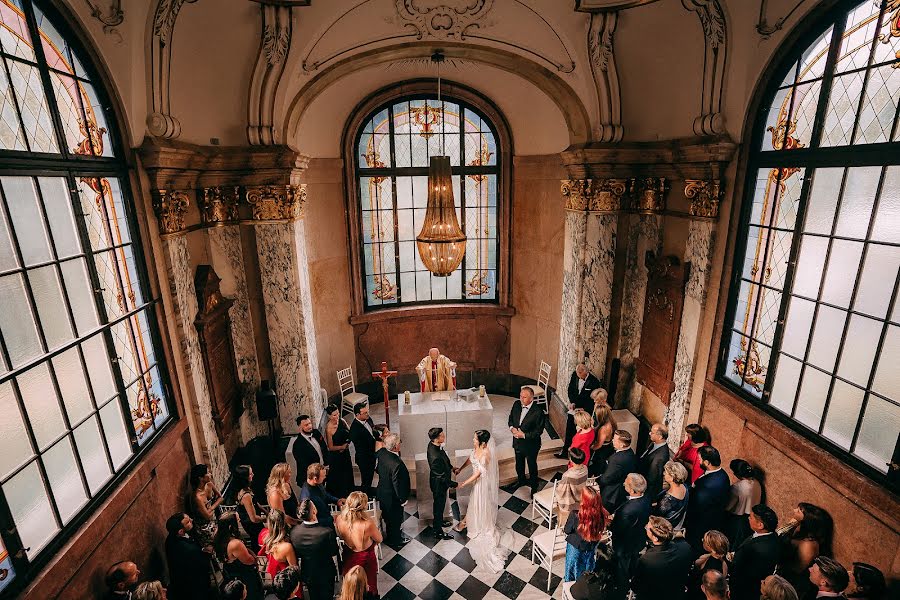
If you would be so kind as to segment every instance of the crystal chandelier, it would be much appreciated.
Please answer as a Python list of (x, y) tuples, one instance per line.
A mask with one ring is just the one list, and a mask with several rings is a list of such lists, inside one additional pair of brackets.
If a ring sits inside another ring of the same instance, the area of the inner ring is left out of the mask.
[[(426, 268), (436, 276), (446, 277), (458, 268), (464, 256), (466, 247), (466, 237), (459, 225), (455, 207), (450, 160), (449, 156), (431, 156), (428, 174), (428, 191), (426, 213), (422, 228), (416, 239), (419, 255)], [(440, 74), (439, 67), (444, 58), (441, 53), (435, 52), (430, 59), (438, 65), (438, 104), (442, 106), (440, 98)], [(442, 145), (446, 135), (442, 133)]]

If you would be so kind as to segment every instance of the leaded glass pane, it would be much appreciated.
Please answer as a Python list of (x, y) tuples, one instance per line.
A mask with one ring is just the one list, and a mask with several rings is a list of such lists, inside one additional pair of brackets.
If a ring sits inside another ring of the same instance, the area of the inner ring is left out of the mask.
[(35, 325), (35, 321), (28, 304), (22, 276), (18, 274), (0, 276), (0, 304), (3, 308), (0, 312), (0, 327), (13, 367), (18, 367), (41, 354), (42, 350)]
[(786, 356), (782, 356), (779, 360), (770, 397), (770, 405), (775, 408), (784, 413), (790, 415), (792, 411), (799, 383), (802, 366), (802, 362)]
[(828, 51), (831, 44), (833, 30), (833, 26), (827, 29), (821, 36), (802, 53), (800, 63), (798, 81), (802, 82), (821, 77), (824, 73)]
[(860, 388), (836, 379), (834, 386), (822, 434), (831, 441), (837, 444), (846, 450), (850, 448), (864, 397), (864, 390)]
[(829, 375), (815, 368), (807, 367), (804, 371), (797, 400), (794, 418), (811, 429), (818, 431), (821, 421), (831, 379)]
[(809, 147), (811, 139), (817, 105), (821, 92), (821, 81), (812, 82), (798, 85), (792, 101), (792, 106), (785, 136), (785, 150), (801, 147)]
[(900, 430), (900, 408), (895, 404), (870, 395), (863, 418), (854, 454), (883, 473), (887, 473), (887, 467), (891, 460), (897, 441), (897, 435)]
[(823, 237), (804, 235), (801, 242), (799, 261), (797, 265), (793, 289), (794, 294), (811, 298), (817, 298), (821, 282), (825, 258), (830, 240)]
[(53, 366), (63, 399), (66, 411), (70, 424), (81, 422), (93, 410), (87, 380), (81, 364), (81, 360), (77, 346), (58, 355), (52, 359)]
[(97, 334), (82, 343), (82, 349), (95, 398), (100, 406), (116, 393), (116, 389), (110, 364), (110, 360), (103, 334)]
[(65, 426), (47, 363), (41, 363), (16, 378), (20, 393), (39, 448), (43, 449), (57, 439), (65, 430)]
[(46, 262), (50, 260), (51, 256), (50, 246), (33, 181), (31, 177), (6, 176), (0, 178), (7, 206), (25, 266)]
[(13, 60), (8, 60), (7, 63), (18, 103), (24, 129), (27, 135), (31, 151), (37, 152), (54, 153), (59, 152), (47, 102), (38, 68)]
[(827, 306), (820, 305), (816, 317), (808, 358), (809, 363), (829, 372), (834, 370), (838, 347), (843, 336), (843, 330), (847, 316), (847, 312)]
[(43, 461), (47, 473), (47, 477), (62, 520), (65, 525), (71, 518), (87, 502), (87, 496), (83, 487), (70, 439), (66, 436), (43, 454)]
[(892, 399), (896, 402), (900, 402), (900, 372), (897, 368), (896, 357), (900, 355), (900, 327), (889, 324), (878, 363), (876, 367), (874, 380), (871, 389), (884, 396)]
[(858, 315), (851, 315), (850, 321), (845, 340), (837, 373), (841, 377), (861, 386), (867, 385), (877, 352), (879, 339), (883, 326), (882, 322)]
[(783, 333), (781, 351), (802, 359), (806, 352), (808, 342), (812, 328), (812, 322), (816, 303), (793, 296), (790, 301)]
[(108, 464), (96, 417), (92, 417), (76, 428), (73, 435), (79, 453), (79, 457), (85, 473), (91, 493), (96, 493), (108, 481), (112, 474)]
[(848, 169), (846, 182), (840, 204), (840, 209), (835, 230), (836, 236), (865, 239), (882, 169), (881, 167), (860, 167)]
[(836, 146), (845, 145), (850, 143), (864, 80), (865, 72), (858, 72), (835, 77), (827, 107), (821, 145), (826, 146)]
[(838, 56), (836, 71), (841, 72), (863, 68), (868, 65), (872, 46), (879, 23), (880, 2), (873, 2), (865, 0), (848, 14)]
[(28, 438), (23, 420), (17, 403), (14, 394), (12, 383), (7, 381), (0, 383), (0, 411), (4, 417), (0, 421), (0, 479), (5, 478), (9, 473), (29, 459), (33, 454), (32, 448)]
[(90, 144), (82, 144), (86, 139), (83, 111), (84, 99), (81, 95), (78, 81), (73, 78), (52, 72), (51, 79), (66, 141), (67, 151), (77, 154), (91, 154)]
[[(27, 150), (24, 133), (21, 128), (12, 88), (5, 72), (0, 77), (0, 148), (7, 150)], [(1, 26), (0, 33), (5, 31)], [(0, 3), (0, 9), (4, 5)]]
[(125, 426), (119, 399), (115, 398), (100, 409), (100, 415), (105, 437), (113, 462), (114, 468), (118, 469), (132, 456), (132, 451)]
[(8, 225), (4, 214), (0, 210), (0, 272), (13, 269), (17, 266), (17, 262), (13, 248)]
[(893, 289), (900, 267), (900, 247), (877, 244), (869, 244), (866, 252), (866, 256), (853, 308), (858, 311), (880, 319), (886, 318), (890, 303)]
[(79, 335), (84, 335), (99, 326), (94, 297), (84, 259), (78, 258), (61, 263), (60, 267), (67, 296), (75, 321), (75, 325)]
[(71, 198), (69, 194), (66, 180), (61, 177), (40, 177), (38, 183), (44, 208), (58, 258), (64, 258), (81, 253), (80, 244), (72, 211)]
[(113, 157), (113, 150), (109, 135), (109, 131), (104, 108), (100, 102), (93, 85), (79, 80), (79, 84), (84, 102), (84, 108), (90, 133), (90, 147), (93, 154), (97, 156)]
[(893, 65), (885, 65), (871, 70), (867, 84), (860, 113), (857, 133), (854, 140), (854, 144), (880, 143), (888, 141), (890, 137), (900, 95), (900, 70)]
[(855, 281), (853, 276), (848, 277), (848, 273), (854, 274), (858, 269), (863, 248), (863, 243), (854, 241), (836, 239), (831, 242), (831, 251), (828, 261), (827, 269), (821, 295), (821, 301), (845, 308), (849, 307)]
[(883, 16), (881, 27), (877, 36), (878, 41), (875, 45), (874, 52), (874, 64), (900, 60), (900, 5), (892, 4), (889, 3), (890, 10), (887, 10)]
[(3, 52), (32, 62), (36, 60), (30, 42), (30, 36), (21, 0), (6, 0), (0, 4), (0, 44)]
[(58, 531), (57, 523), (51, 516), (53, 512), (36, 462), (32, 462), (4, 485), (2, 489), (17, 527), (18, 534), (29, 558), (36, 556)]
[(840, 192), (845, 170), (844, 168), (822, 168), (815, 171), (812, 185), (812, 189), (807, 206), (807, 212), (804, 230), (808, 232), (829, 235), (832, 230), (836, 212), (837, 203)]
[(874, 221), (871, 240), (894, 243), (900, 243), (900, 166), (888, 166), (879, 201), (878, 211)]
[(48, 266), (28, 271), (27, 275), (37, 310), (40, 324), (49, 350), (55, 348), (72, 339), (74, 335), (71, 327), (63, 298), (61, 286), (57, 274), (55, 266)]

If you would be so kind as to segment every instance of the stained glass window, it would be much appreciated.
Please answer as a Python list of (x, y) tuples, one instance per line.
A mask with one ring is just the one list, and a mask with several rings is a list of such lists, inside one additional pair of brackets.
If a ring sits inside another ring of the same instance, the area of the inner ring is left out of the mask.
[[(359, 193), (362, 273), (366, 309), (372, 309), (402, 305), (450, 302), (497, 302), (498, 205), (499, 169), (497, 137), (493, 125), (475, 108), (455, 99), (416, 96), (396, 100), (374, 111), (365, 121), (359, 133), (355, 161)], [(419, 258), (415, 240), (424, 220), (427, 198), (427, 171), (430, 156), (445, 155), (450, 156), (458, 220), (468, 239), (463, 264), (448, 277), (436, 277), (429, 272)]]
[(900, 347), (900, 149), (900, 3), (896, 0), (857, 0), (829, 20), (774, 78), (753, 145), (742, 231), (734, 266), (734, 279), (720, 366), (720, 379), (753, 401), (758, 401), (823, 445), (878, 477), (897, 456), (900, 433), (900, 382), (895, 365)]
[(0, 159), (15, 162), (15, 169), (0, 162), (0, 413), (0, 585), (2, 591), (18, 575), (27, 580), (37, 558), (53, 552), (161, 428), (170, 418), (163, 367), (156, 349), (155, 299), (150, 297), (142, 270), (128, 191), (127, 167), (114, 148), (109, 125), (113, 120), (109, 105), (76, 44), (71, 43), (52, 8), (31, 0), (0, 0)]

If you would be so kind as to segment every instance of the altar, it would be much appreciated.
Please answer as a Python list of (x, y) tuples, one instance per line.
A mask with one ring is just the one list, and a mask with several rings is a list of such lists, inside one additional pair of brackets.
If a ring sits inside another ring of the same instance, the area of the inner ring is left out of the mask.
[(403, 393), (398, 398), (399, 433), (402, 440), (402, 452), (404, 456), (412, 456), (426, 452), (429, 443), (428, 432), (432, 427), (442, 427), (446, 433), (445, 449), (449, 456), (454, 456), (457, 450), (472, 448), (472, 438), (474, 431), (481, 429), (492, 430), (493, 407), (488, 396), (479, 397), (477, 391), (471, 393), (466, 399), (462, 390), (457, 398), (455, 391), (410, 393), (410, 404), (405, 404)]

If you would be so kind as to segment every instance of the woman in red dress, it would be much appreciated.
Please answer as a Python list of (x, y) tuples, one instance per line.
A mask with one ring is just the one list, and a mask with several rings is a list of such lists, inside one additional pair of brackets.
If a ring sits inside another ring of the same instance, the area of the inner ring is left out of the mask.
[(342, 575), (346, 575), (351, 568), (358, 565), (362, 567), (366, 574), (368, 593), (378, 597), (377, 582), (378, 562), (376, 554), (376, 545), (384, 540), (376, 522), (368, 512), (368, 498), (365, 493), (357, 491), (348, 495), (341, 512), (335, 519), (335, 527), (345, 546), (343, 552), (341, 569)]
[[(594, 442), (595, 432), (592, 426), (593, 424), (592, 416), (583, 410), (577, 409), (573, 417), (577, 431), (572, 440), (570, 448), (578, 448), (585, 452), (585, 459), (583, 464), (588, 464), (590, 459), (591, 446)], [(572, 468), (574, 464), (570, 461), (567, 468)]]
[(711, 436), (709, 430), (705, 427), (695, 423), (686, 426), (685, 430), (687, 437), (673, 459), (684, 464), (690, 475), (690, 483), (693, 484), (703, 473), (698, 454), (698, 451), (700, 447), (711, 445)]
[[(285, 521), (285, 514), (276, 509), (270, 509), (266, 521), (266, 527), (260, 532), (259, 539), (260, 549), (258, 555), (267, 557), (266, 571), (273, 579), (280, 572), (289, 566), (297, 566), (298, 563), (293, 546), (290, 541), (289, 534)], [(297, 597), (302, 597), (302, 586), (301, 591)]]

